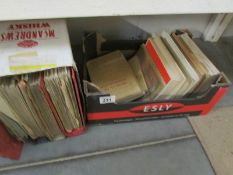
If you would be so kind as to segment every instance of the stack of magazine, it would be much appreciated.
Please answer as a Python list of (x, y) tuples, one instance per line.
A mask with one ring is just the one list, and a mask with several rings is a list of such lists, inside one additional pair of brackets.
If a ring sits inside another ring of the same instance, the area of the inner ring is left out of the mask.
[(35, 20), (31, 21), (5, 22), (0, 24), (0, 29), (1, 37), (0, 47), (3, 52), (0, 53), (0, 121), (6, 126), (10, 133), (22, 141), (26, 141), (29, 139), (37, 139), (42, 137), (46, 137), (50, 140), (57, 140), (69, 136), (80, 135), (84, 130), (85, 126), (83, 110), (82, 97), (81, 89), (79, 83), (78, 72), (74, 63), (71, 50), (66, 24), (64, 20)]
[(220, 74), (219, 70), (214, 65), (200, 49), (195, 43), (192, 38), (190, 32), (183, 30), (178, 30), (170, 34), (164, 31), (159, 35), (155, 33), (143, 43), (134, 55), (126, 59), (123, 53), (119, 50), (102, 55), (87, 62), (87, 68), (91, 82), (102, 92), (115, 96), (116, 102), (121, 103), (132, 101), (148, 101), (175, 99), (193, 97), (204, 94), (218, 78)]

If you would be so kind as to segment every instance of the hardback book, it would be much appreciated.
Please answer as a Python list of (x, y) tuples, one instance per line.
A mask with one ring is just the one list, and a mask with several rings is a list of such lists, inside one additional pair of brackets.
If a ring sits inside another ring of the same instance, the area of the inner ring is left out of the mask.
[(198, 74), (201, 80), (198, 85), (193, 91), (193, 95), (197, 94), (201, 94), (205, 92), (210, 88), (211, 84), (215, 82), (217, 79), (220, 73), (218, 69), (215, 66), (207, 57), (195, 43), (190, 36), (189, 36), (187, 32), (181, 31), (177, 31), (172, 33), (172, 37), (179, 47), (189, 62), (191, 64)]
[[(149, 83), (148, 83), (149, 81), (147, 81), (146, 82), (146, 78), (143, 72), (143, 66), (146, 66), (144, 62), (145, 61), (143, 55), (142, 57), (138, 55), (140, 51), (140, 49), (137, 54), (136, 54), (128, 61), (132, 69), (134, 74), (135, 74), (136, 78), (141, 89), (144, 93), (144, 94), (148, 94), (147, 93), (149, 89), (148, 90)], [(152, 82), (154, 81), (150, 81), (150, 82)]]
[[(18, 83), (20, 79), (17, 75), (16, 77), (2, 77), (0, 80), (0, 95), (8, 106), (18, 117), (21, 122), (25, 125), (28, 132), (28, 135), (33, 139), (35, 139), (43, 136), (44, 134), (40, 126), (39, 119), (34, 117), (33, 112), (35, 111), (29, 111), (31, 110), (29, 106), (27, 104), (28, 101), (25, 100), (23, 95), (21, 92), (20, 88), (18, 87)], [(1, 107), (0, 111), (4, 110)]]
[(176, 62), (183, 72), (186, 78), (186, 81), (180, 89), (179, 91), (180, 97), (186, 96), (190, 94), (197, 86), (201, 80), (201, 77), (198, 76), (198, 74), (191, 64), (188, 61), (184, 55), (176, 44), (173, 40), (171, 36), (167, 32), (163, 31), (161, 35), (162, 38), (165, 44), (174, 58)]
[(163, 42), (161, 38), (157, 34), (153, 34), (151, 38), (148, 39), (146, 43), (146, 47), (152, 60), (155, 67), (154, 68), (156, 72), (156, 76), (158, 77), (158, 81), (159, 81), (155, 97), (154, 99), (158, 100), (161, 99), (169, 99), (174, 98), (181, 95), (180, 94), (179, 90), (184, 84), (186, 80), (185, 76), (169, 51)]
[(17, 137), (18, 140), (22, 141), (26, 141), (28, 138), (28, 132), (26, 128), (26, 126), (17, 115), (9, 106), (5, 100), (0, 95), (0, 121), (3, 123), (10, 133), (16, 137)]
[(21, 125), (16, 121), (11, 118), (5, 114), (1, 112), (0, 113), (0, 121), (4, 124), (6, 128), (9, 132), (11, 135), (16, 136), (14, 137), (18, 139), (17, 140), (24, 142), (26, 142), (28, 139), (29, 138), (27, 132), (23, 126)]
[(140, 87), (135, 75), (129, 64), (122, 53), (119, 51), (115, 51), (110, 53), (91, 60), (87, 62), (87, 67), (91, 82), (98, 86), (103, 92), (106, 92), (114, 96), (115, 96), (116, 102), (128, 102), (136, 99), (142, 96), (143, 96), (144, 92)]
[(160, 83), (158, 75), (158, 72), (150, 55), (148, 50), (147, 49), (145, 44), (142, 44), (134, 56), (129, 60), (130, 64), (133, 60), (137, 60), (135, 62), (139, 65), (135, 66), (134, 66), (133, 70), (136, 69), (134, 72), (140, 72), (141, 76), (140, 75), (140, 80), (145, 88), (144, 88), (146, 93), (145, 94), (141, 100), (146, 101), (155, 99), (161, 89), (159, 89), (159, 85)]

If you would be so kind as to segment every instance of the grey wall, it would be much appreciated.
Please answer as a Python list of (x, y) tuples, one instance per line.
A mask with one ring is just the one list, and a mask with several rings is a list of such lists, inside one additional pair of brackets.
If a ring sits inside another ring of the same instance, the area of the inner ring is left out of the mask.
[(232, 19), (230, 24), (229, 24), (227, 28), (223, 34), (223, 36), (227, 36), (225, 37), (229, 36), (233, 36), (233, 19)]
[[(156, 32), (160, 33), (162, 30), (171, 31), (180, 28), (186, 28), (190, 30), (194, 35), (194, 37), (200, 37), (207, 25), (211, 15), (209, 14), (200, 14), (196, 15), (168, 15), (146, 16), (139, 16), (117, 17), (104, 17), (84, 18), (80, 18), (68, 19), (68, 25), (71, 37), (72, 43), (80, 43), (84, 31), (98, 31), (102, 33), (106, 38), (116, 39), (140, 39), (145, 38), (151, 33)], [(233, 35), (233, 21), (231, 24), (224, 34), (224, 35), (228, 36)]]

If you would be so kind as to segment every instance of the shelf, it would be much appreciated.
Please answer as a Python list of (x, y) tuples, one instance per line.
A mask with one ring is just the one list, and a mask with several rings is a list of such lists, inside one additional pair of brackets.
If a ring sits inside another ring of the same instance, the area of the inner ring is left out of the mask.
[(139, 15), (176, 14), (187, 14), (210, 13), (233, 13), (233, 0), (175, 0), (171, 1), (167, 0), (146, 0), (142, 1), (128, 0), (123, 1), (105, 0), (100, 1), (90, 0), (80, 1), (82, 0), (59, 0), (61, 1), (53, 0), (35, 0), (37, 1), (25, 0), (18, 1), (12, 0), (2, 0), (0, 8), (0, 21), (10, 20), (29, 19), (59, 18), (83, 17), (106, 16), (116, 16)]

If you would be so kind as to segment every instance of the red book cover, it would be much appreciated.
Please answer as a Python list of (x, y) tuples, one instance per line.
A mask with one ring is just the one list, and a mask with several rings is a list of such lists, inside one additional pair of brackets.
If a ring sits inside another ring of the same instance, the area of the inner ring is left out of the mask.
[(22, 151), (23, 145), (23, 143), (17, 140), (9, 134), (9, 133), (5, 127), (1, 122), (0, 125), (0, 156), (3, 157), (18, 160), (20, 157)]
[(156, 67), (159, 71), (165, 83), (167, 84), (170, 80), (171, 79), (168, 73), (161, 60), (158, 53), (157, 54), (156, 50), (153, 45), (153, 41), (150, 40), (152, 39), (148, 39), (146, 43), (146, 47), (153, 61), (156, 66)]
[(57, 123), (60, 129), (65, 136), (66, 130), (65, 132), (64, 126), (63, 126), (57, 111), (53, 103), (48, 91), (47, 91), (44, 80), (44, 75), (42, 72), (40, 75), (40, 86), (39, 84), (40, 89), (43, 93), (46, 100), (50, 108)]
[(84, 127), (82, 128), (78, 128), (74, 129), (70, 132), (67, 132), (64, 127), (57, 111), (56, 108), (53, 103), (48, 91), (47, 91), (44, 80), (44, 76), (42, 72), (41, 74), (40, 81), (40, 86), (39, 84), (41, 91), (42, 91), (49, 106), (52, 112), (54, 117), (57, 122), (60, 129), (65, 136), (70, 137), (79, 135), (83, 133), (85, 129)]

